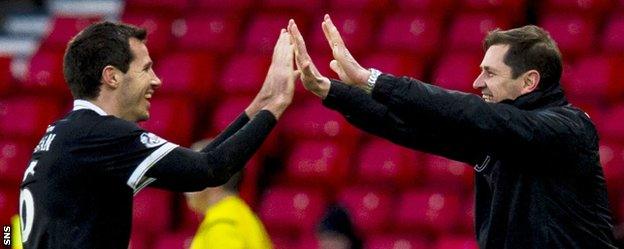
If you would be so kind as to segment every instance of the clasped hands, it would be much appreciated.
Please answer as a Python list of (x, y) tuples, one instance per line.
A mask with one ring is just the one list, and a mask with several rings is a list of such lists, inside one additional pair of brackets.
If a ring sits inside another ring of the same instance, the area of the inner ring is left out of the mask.
[[(294, 90), (294, 82), (298, 76), (307, 90), (324, 99), (327, 95), (331, 84), (328, 78), (320, 74), (309, 55), (306, 48), (305, 42), (295, 22), (291, 18), (286, 29), (282, 29), (274, 50), (271, 64), (264, 83), (259, 93), (245, 111), (250, 117), (262, 109), (270, 110), (278, 119), (292, 101)], [(333, 54), (333, 59), (330, 63), (330, 67), (339, 77), (342, 82), (356, 86), (362, 86), (366, 84), (371, 72), (362, 67), (351, 55), (329, 15), (325, 14), (322, 28)]]

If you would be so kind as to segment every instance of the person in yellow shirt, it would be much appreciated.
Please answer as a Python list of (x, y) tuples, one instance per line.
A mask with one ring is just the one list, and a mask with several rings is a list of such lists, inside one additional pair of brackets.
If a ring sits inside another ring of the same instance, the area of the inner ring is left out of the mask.
[[(198, 192), (187, 193), (186, 197), (188, 205), (193, 211), (205, 215), (191, 243), (191, 249), (235, 248), (256, 249), (272, 249), (272, 243), (264, 227), (261, 222), (246, 203), (238, 196), (238, 189), (242, 176), (240, 171), (225, 184), (221, 186), (212, 188), (207, 188)], [(208, 143), (208, 141), (202, 141), (195, 144), (201, 148), (203, 148), (202, 144)]]
[(12, 241), (11, 245), (12, 245), (11, 249), (22, 249), (23, 247), (21, 237), (21, 232), (20, 220), (19, 215), (14, 215), (11, 220), (13, 233), (12, 234)]

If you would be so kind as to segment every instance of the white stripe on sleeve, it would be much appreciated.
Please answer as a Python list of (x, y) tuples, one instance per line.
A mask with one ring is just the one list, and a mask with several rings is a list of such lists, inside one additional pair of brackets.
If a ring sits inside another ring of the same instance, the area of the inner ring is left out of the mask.
[(167, 142), (144, 159), (137, 167), (131, 175), (126, 184), (133, 189), (135, 195), (143, 188), (156, 179), (152, 178), (145, 178), (144, 176), (150, 168), (170, 152), (178, 146), (178, 145), (168, 142)]

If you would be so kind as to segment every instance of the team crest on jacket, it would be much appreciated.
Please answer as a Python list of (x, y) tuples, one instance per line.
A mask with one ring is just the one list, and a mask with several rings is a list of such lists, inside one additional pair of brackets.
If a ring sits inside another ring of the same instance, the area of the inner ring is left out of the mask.
[(140, 141), (148, 148), (152, 148), (163, 144), (167, 141), (152, 133), (146, 132), (145, 132), (140, 135)]

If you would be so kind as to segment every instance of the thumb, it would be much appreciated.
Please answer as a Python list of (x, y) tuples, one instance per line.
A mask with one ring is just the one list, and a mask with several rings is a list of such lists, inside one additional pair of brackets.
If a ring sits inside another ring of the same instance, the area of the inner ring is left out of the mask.
[(313, 72), (312, 71), (311, 67), (311, 63), (307, 62), (302, 65), (302, 68), (301, 75), (302, 73), (304, 77), (307, 77), (316, 78)]
[(350, 83), (350, 79), (349, 78), (338, 62), (338, 61), (334, 59), (330, 63), (330, 69), (336, 73), (342, 82)]

